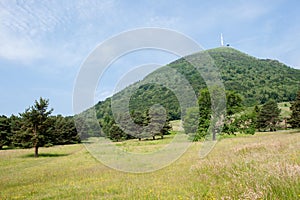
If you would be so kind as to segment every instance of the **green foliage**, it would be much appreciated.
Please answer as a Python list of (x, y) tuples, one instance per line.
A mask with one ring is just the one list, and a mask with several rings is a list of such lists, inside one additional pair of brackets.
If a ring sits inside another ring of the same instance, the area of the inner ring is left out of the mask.
[(221, 134), (226, 133), (224, 134), (232, 135), (236, 135), (236, 133), (239, 129), (238, 130), (238, 126), (236, 122), (237, 121), (233, 121), (231, 120), (233, 119), (229, 118), (225, 121), (223, 129)]
[[(165, 120), (166, 115), (162, 110), (158, 109), (154, 109), (154, 110), (142, 112), (132, 110), (131, 115), (127, 115), (126, 113), (119, 114), (117, 117), (118, 124), (112, 119), (107, 116), (108, 122), (111, 126), (107, 134), (110, 139), (114, 141), (120, 141), (128, 139), (136, 138), (140, 140), (143, 138), (147, 138), (151, 137), (155, 140), (155, 136), (159, 135), (162, 139), (164, 135), (168, 135), (171, 128), (169, 122)], [(102, 125), (107, 126), (107, 124), (102, 124), (106, 122), (101, 121)]]
[(293, 128), (300, 128), (300, 91), (298, 91), (298, 94), (296, 99), (292, 104), (291, 108), (292, 112), (290, 119), (288, 121), (289, 125), (290, 123)]
[(55, 145), (74, 144), (79, 143), (81, 142), (81, 138), (77, 132), (73, 118), (74, 117), (64, 117), (60, 115), (56, 116), (51, 116), (50, 120), (51, 120), (52, 125), (50, 137), (51, 137), (49, 141), (47, 141), (48, 145)]
[(227, 91), (226, 94), (226, 111), (227, 115), (232, 115), (239, 112), (243, 110), (243, 100), (241, 96), (235, 92), (231, 91)]
[(38, 148), (41, 147), (46, 146), (46, 147), (55, 145), (64, 144), (71, 144), (80, 143), (81, 139), (76, 129), (73, 117), (64, 117), (60, 115), (56, 116), (50, 116), (53, 109), (48, 110), (49, 100), (47, 100), (40, 98), (40, 100), (35, 102), (35, 104), (27, 109), (22, 113), (18, 116), (13, 115), (9, 118), (4, 116), (0, 117), (0, 130), (2, 131), (4, 126), (1, 125), (5, 118), (6, 124), (7, 130), (10, 130), (8, 137), (6, 137), (6, 145), (10, 145), (12, 147), (28, 148), (35, 147), (35, 156), (39, 155), (38, 154)]
[(109, 132), (109, 138), (113, 141), (121, 141), (126, 139), (126, 134), (122, 131), (117, 124), (113, 124), (110, 129)]
[(197, 140), (200, 138), (204, 137), (208, 134), (207, 132), (210, 125), (211, 115), (212, 114), (211, 107), (212, 106), (211, 101), (210, 94), (208, 90), (209, 89), (202, 89), (200, 92), (199, 99), (198, 97), (199, 111), (199, 124), (196, 138), (193, 140)]
[(187, 110), (187, 112), (186, 116), (184, 120), (183, 127), (185, 131), (187, 134), (196, 133), (199, 125), (199, 108), (197, 107), (192, 107)]
[(0, 148), (1, 150), (4, 145), (10, 145), (11, 141), (11, 134), (10, 123), (10, 119), (3, 115), (1, 116), (0, 117)]
[(265, 130), (276, 131), (276, 126), (279, 121), (280, 110), (278, 107), (277, 103), (273, 100), (270, 100), (264, 104), (261, 109), (261, 110), (258, 115), (257, 124), (257, 128), (260, 129)]
[(53, 109), (48, 110), (49, 102), (50, 101), (45, 99), (41, 98), (40, 97), (39, 101), (35, 101), (34, 105), (25, 110), (25, 112), (21, 114), (22, 120), (22, 124), (21, 129), (18, 133), (19, 135), (23, 135), (23, 138), (29, 139), (30, 137), (30, 140), (24, 142), (31, 142), (33, 146), (35, 149), (35, 157), (38, 157), (38, 148), (45, 145), (49, 136), (50, 126), (49, 115), (52, 113)]
[[(224, 119), (226, 113), (221, 109), (225, 109), (225, 106), (221, 104), (226, 104), (227, 117), (226, 117), (223, 129), (222, 131), (228, 134), (233, 134), (237, 131), (237, 127), (235, 123), (232, 123), (231, 119), (232, 115), (233, 115), (239, 112), (243, 109), (242, 103), (242, 99), (240, 95), (234, 92), (230, 91), (225, 92), (226, 97), (222, 97), (223, 91), (219, 88), (211, 88), (212, 95), (208, 89), (204, 89), (200, 90), (200, 95), (198, 100), (199, 108), (199, 115), (200, 113), (198, 131), (196, 136), (194, 140), (199, 140), (199, 139), (207, 136), (211, 131), (214, 140), (216, 137), (216, 133), (220, 133), (221, 129), (220, 124)], [(212, 104), (211, 98), (220, 104), (221, 105), (216, 105)], [(212, 120), (214, 120), (212, 130), (209, 130), (210, 125)], [(212, 108), (215, 113), (216, 119), (213, 118)], [(226, 102), (222, 101), (222, 98), (226, 98)]]
[(172, 120), (179, 119), (181, 113), (179, 107), (179, 103), (174, 93), (169, 89), (160, 85), (152, 84), (148, 83), (140, 86), (133, 94), (130, 99), (130, 102), (129, 107), (130, 111), (134, 111), (145, 112), (150, 109), (150, 107), (156, 104), (162, 105), (166, 110), (168, 115), (168, 120)]
[(213, 58), (217, 67), (220, 69), (225, 86), (227, 90), (235, 91), (242, 95), (245, 99), (245, 104), (249, 106), (257, 104), (262, 104), (270, 99), (274, 99), (277, 102), (281, 102), (294, 100), (296, 96), (296, 92), (299, 88), (300, 70), (291, 68), (275, 60), (265, 59), (259, 59), (249, 56), (231, 48), (225, 47), (227, 48), (221, 48), (213, 49), (208, 51)]
[(147, 125), (146, 132), (150, 134), (155, 141), (155, 135), (160, 135), (162, 139), (164, 134), (165, 135), (169, 134), (169, 129), (170, 131), (171, 127), (168, 121), (167, 122), (167, 117), (164, 109), (161, 108), (161, 106), (153, 106), (149, 112), (149, 122)]
[(256, 109), (258, 107), (255, 107), (252, 112), (248, 112), (244, 113), (240, 116), (236, 118), (234, 124), (236, 125), (237, 129), (238, 132), (248, 134), (255, 134), (257, 122), (257, 115), (258, 113)]
[[(227, 114), (231, 115), (240, 111), (245, 106), (252, 106), (265, 103), (271, 98), (276, 100), (276, 102), (286, 102), (295, 100), (296, 94), (299, 88), (300, 70), (291, 68), (277, 61), (268, 59), (258, 59), (245, 54), (229, 47), (223, 47), (206, 51), (212, 58), (221, 75), (226, 90), (233, 92), (227, 96)], [(124, 101), (124, 96), (130, 94), (129, 108), (130, 112), (134, 111), (144, 113), (153, 105), (158, 104), (162, 105), (166, 110), (168, 120), (174, 120), (179, 119), (187, 113), (187, 110), (182, 110), (179, 104), (178, 95), (189, 97), (185, 92), (185, 89), (180, 90), (182, 94), (178, 94), (179, 92), (171, 89), (173, 85), (182, 85), (180, 77), (182, 76), (189, 82), (198, 97), (200, 90), (207, 87), (201, 75), (187, 60), (191, 60), (199, 58), (204, 55), (201, 52), (188, 56), (188, 59), (182, 58), (175, 61), (157, 70), (145, 77), (142, 81), (135, 83), (116, 94), (112, 98), (116, 104), (121, 106)], [(96, 114), (102, 129), (108, 138), (110, 130), (114, 122), (111, 109), (111, 97), (95, 105)], [(200, 123), (199, 132), (204, 136), (210, 121), (206, 121), (208, 110), (201, 110), (205, 113), (200, 113)], [(164, 78), (168, 84), (167, 85), (153, 84), (161, 82)], [(176, 70), (177, 74), (171, 76), (170, 69)], [(235, 127), (227, 127), (229, 132), (233, 131)], [(239, 93), (242, 96), (237, 96), (233, 93)], [(244, 105), (241, 105), (241, 98)]]

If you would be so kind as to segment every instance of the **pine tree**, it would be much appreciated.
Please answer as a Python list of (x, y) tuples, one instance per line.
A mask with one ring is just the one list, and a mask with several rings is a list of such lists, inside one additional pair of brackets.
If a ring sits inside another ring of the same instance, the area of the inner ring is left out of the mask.
[(158, 135), (160, 135), (162, 139), (163, 137), (163, 127), (165, 126), (166, 118), (166, 113), (163, 111), (166, 111), (162, 109), (161, 110), (159, 106), (153, 106), (151, 110), (152, 111), (149, 111), (150, 122), (147, 127), (147, 132), (152, 136), (153, 140), (155, 140), (155, 136)]
[(300, 128), (300, 91), (298, 91), (298, 94), (295, 101), (292, 103), (291, 110), (292, 112), (291, 117), (288, 121), (289, 124), (294, 128)]
[(1, 117), (0, 115), (0, 151), (4, 145), (9, 145), (10, 143), (10, 132), (11, 134), (10, 126), (10, 122), (9, 118), (5, 117), (7, 116), (2, 115)]
[(279, 116), (281, 111), (278, 107), (277, 103), (273, 100), (270, 100), (264, 104), (261, 109), (261, 110), (258, 115), (257, 124), (257, 128), (260, 129), (266, 130), (268, 129), (271, 131), (276, 131), (276, 125), (279, 121)]
[(64, 117), (60, 115), (56, 116), (54, 116), (50, 118), (52, 122), (48, 125), (52, 125), (52, 129), (50, 137), (49, 144), (46, 145), (55, 145), (60, 144), (58, 145), (69, 144), (74, 144), (79, 143), (81, 142), (79, 134), (77, 132), (74, 121), (73, 117)]
[(25, 112), (21, 114), (22, 124), (21, 129), (18, 133), (19, 138), (20, 137), (24, 137), (25, 141), (26, 139), (28, 143), (31, 143), (35, 150), (34, 155), (36, 157), (38, 157), (38, 148), (42, 146), (49, 141), (46, 140), (49, 139), (49, 135), (48, 135), (51, 128), (51, 125), (49, 125), (49, 115), (52, 113), (53, 109), (48, 110), (49, 100), (44, 99), (40, 97), (39, 101), (35, 101), (34, 105), (25, 110)]

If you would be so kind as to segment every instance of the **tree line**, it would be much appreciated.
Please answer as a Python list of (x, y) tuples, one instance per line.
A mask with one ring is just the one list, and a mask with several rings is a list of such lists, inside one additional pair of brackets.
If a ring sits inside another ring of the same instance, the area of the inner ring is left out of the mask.
[(169, 132), (171, 128), (166, 113), (162, 112), (164, 111), (157, 108), (152, 110), (147, 109), (143, 111), (131, 110), (130, 113), (118, 113), (115, 119), (113, 115), (105, 115), (105, 117), (99, 119), (99, 125), (101, 126), (103, 134), (104, 135), (113, 141), (120, 141), (130, 139), (136, 139), (140, 140), (144, 138), (152, 138), (154, 141), (158, 135), (162, 138), (166, 135), (170, 134)]
[[(228, 134), (234, 134), (238, 133), (253, 134), (257, 131), (276, 131), (280, 122), (280, 110), (276, 102), (271, 99), (264, 104), (259, 106), (255, 106), (250, 109), (244, 106), (242, 95), (232, 91), (225, 91), (226, 105), (226, 114), (220, 112), (217, 119), (212, 119), (212, 108), (218, 111), (218, 105), (212, 105), (209, 92), (213, 92), (214, 98), (218, 98), (221, 93), (217, 87), (210, 91), (206, 88), (200, 90), (198, 100), (199, 108), (189, 108), (186, 113), (183, 123), (186, 134), (192, 134), (195, 141), (200, 140), (208, 135), (213, 133)], [(9, 117), (2, 115), (0, 118), (0, 150), (5, 146), (12, 148), (35, 148), (35, 156), (38, 156), (38, 151), (39, 147), (46, 147), (54, 145), (72, 144), (81, 142), (81, 138), (76, 129), (73, 117), (64, 117), (60, 115), (55, 116), (51, 115), (54, 109), (49, 109), (49, 100), (41, 98), (35, 101), (33, 106), (31, 106), (17, 116), (13, 115)], [(107, 105), (108, 109), (99, 116), (99, 122), (96, 126), (100, 125), (104, 136), (114, 141), (118, 141), (135, 138), (140, 140), (143, 138), (149, 138), (156, 139), (156, 135), (162, 137), (170, 133), (171, 127), (169, 123), (170, 119), (168, 112), (158, 107), (155, 109), (145, 109), (141, 111), (137, 110), (131, 109), (129, 114), (120, 112), (117, 116), (113, 116), (110, 109), (111, 105)], [(295, 100), (292, 104), (291, 109), (292, 113), (290, 117), (286, 120), (290, 127), (295, 128), (300, 128), (300, 90)], [(218, 131), (218, 126), (210, 127), (211, 121), (218, 125), (219, 121), (224, 121), (224, 126)], [(95, 129), (87, 127), (82, 129), (81, 131), (88, 132)], [(92, 136), (97, 133), (86, 134)], [(127, 120), (132, 119), (133, 123)]]
[(30, 148), (34, 147), (35, 151), (35, 156), (38, 157), (38, 151), (39, 147), (47, 147), (55, 145), (71, 144), (80, 143), (81, 141), (79, 134), (77, 132), (73, 118), (74, 117), (65, 117), (61, 115), (54, 116), (52, 115), (53, 109), (48, 109), (49, 105), (49, 100), (41, 98), (35, 101), (33, 106), (31, 106), (17, 116), (15, 115), (8, 117), (4, 115), (0, 116), (0, 150), (3, 146), (7, 146), (11, 148)]
[[(280, 119), (280, 115), (281, 111), (278, 106), (275, 100), (271, 99), (262, 105), (260, 106), (256, 105), (251, 109), (245, 109), (243, 106), (243, 101), (241, 95), (231, 91), (226, 91), (226, 108), (227, 114), (224, 120), (221, 115), (219, 120), (223, 120), (223, 129), (218, 130), (219, 134), (234, 134), (238, 133), (253, 134), (257, 131), (275, 131), (277, 130), (282, 119)], [(200, 140), (210, 134), (214, 135), (213, 130), (210, 129), (211, 121), (213, 120), (212, 115), (212, 106), (208, 89), (202, 89), (198, 100), (199, 108), (190, 108), (187, 112), (187, 114), (183, 124), (186, 132), (192, 134), (195, 141)], [(300, 91), (299, 91), (295, 100), (292, 104), (291, 109), (292, 114), (289, 119), (284, 119), (284, 122), (289, 124), (290, 128), (300, 128)], [(213, 90), (214, 95), (218, 95), (217, 88)]]
[[(183, 122), (184, 129), (186, 133), (191, 135), (191, 138), (196, 141), (200, 140), (213, 132), (215, 133), (233, 135), (238, 133), (253, 134), (257, 131), (275, 131), (279, 128), (287, 127), (288, 126), (294, 128), (300, 127), (300, 116), (299, 118), (300, 112), (296, 110), (300, 108), (300, 99), (299, 92), (296, 99), (292, 104), (291, 109), (292, 113), (290, 118), (281, 119), (280, 114), (281, 112), (276, 101), (272, 99), (267, 100), (264, 104), (248, 107), (243, 96), (235, 91), (226, 91), (225, 97), (226, 101), (226, 113), (220, 113), (217, 115), (221, 118), (217, 119), (212, 119), (212, 107), (210, 91), (206, 88), (200, 90), (198, 100), (199, 107), (197, 108), (192, 107), (187, 110)], [(163, 127), (160, 131), (154, 131), (155, 129), (145, 129), (148, 125), (151, 119), (149, 112), (149, 106), (145, 106), (143, 110), (136, 110), (131, 106), (130, 114), (120, 113), (114, 116), (113, 115), (111, 109), (110, 100), (108, 100), (99, 105), (107, 109), (100, 109), (96, 107), (97, 116), (104, 136), (114, 141), (119, 141), (136, 138), (137, 139), (153, 137), (154, 140), (156, 135), (163, 137), (163, 135), (169, 134), (171, 127), (169, 123), (173, 118), (169, 111), (170, 107), (166, 105), (167, 119)], [(141, 126), (141, 129), (133, 130), (130, 123), (127, 120), (131, 118), (137, 125)], [(218, 98), (222, 91), (218, 88), (213, 88), (212, 90), (214, 98)], [(217, 124), (214, 128), (209, 130), (212, 120), (216, 120), (212, 123)], [(217, 127), (219, 122), (217, 120), (223, 120), (223, 127)], [(127, 131), (127, 132), (120, 128), (119, 121)], [(151, 125), (159, 127), (159, 121)], [(119, 118), (117, 123), (115, 117)]]

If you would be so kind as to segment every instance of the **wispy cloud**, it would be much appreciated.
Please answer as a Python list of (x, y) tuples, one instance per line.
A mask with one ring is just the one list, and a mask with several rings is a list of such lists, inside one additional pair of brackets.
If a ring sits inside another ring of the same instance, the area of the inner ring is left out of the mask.
[[(98, 26), (93, 23), (97, 20), (101, 22), (101, 20), (114, 4), (114, 1), (95, 1), (97, 0), (85, 1), (13, 1), (7, 0), (0, 2), (0, 54), (1, 58), (15, 61), (19, 61), (23, 63), (28, 63), (42, 58), (47, 59), (67, 62), (71, 60), (77, 60), (80, 55), (85, 56), (81, 54), (91, 49), (85, 45), (91, 41), (89, 36)], [(90, 26), (95, 27), (88, 29)], [(67, 56), (64, 58), (61, 56)]]
[(43, 56), (42, 53), (41, 49), (38, 47), (31, 41), (24, 38), (20, 38), (13, 35), (2, 30), (0, 33), (0, 44), (1, 42), (0, 49), (0, 57), (6, 59), (15, 61), (16, 60), (23, 62), (23, 63), (27, 63), (40, 58)]
[(65, 20), (63, 15), (57, 15), (50, 10), (46, 5), (42, 3), (38, 4), (31, 1), (26, 1), (21, 3), (12, 1), (1, 1), (0, 6), (0, 30), (1, 28), (0, 39), (1, 44), (0, 47), (0, 57), (5, 59), (19, 61), (27, 63), (40, 58), (45, 54), (45, 48), (41, 42), (41, 38), (48, 32), (54, 31), (55, 27), (60, 24), (63, 24)]
[[(29, 91), (32, 87), (37, 85), (42, 88), (57, 105), (52, 105), (62, 109), (67, 108), (61, 112), (71, 113), (69, 103), (62, 103), (60, 98), (71, 99), (72, 87), (81, 64), (92, 50), (99, 44), (112, 36), (124, 31), (141, 27), (156, 27), (169, 28), (185, 34), (207, 48), (213, 48), (219, 46), (219, 35), (223, 33), (225, 42), (242, 51), (263, 58), (272, 58), (277, 59), (294, 67), (300, 68), (299, 54), (300, 50), (299, 23), (300, 17), (298, 9), (300, 5), (299, 1), (292, 1), (276, 0), (272, 1), (258, 0), (249, 1), (243, 0), (229, 0), (225, 2), (220, 0), (202, 1), (193, 0), (179, 1), (168, 0), (160, 1), (131, 1), (109, 0), (49, 0), (45, 1), (35, 0), (0, 0), (0, 64), (2, 85), (11, 85), (9, 76), (23, 73), (15, 81), (17, 86), (11, 86), (8, 90), (13, 90), (17, 93), (24, 93), (23, 97), (30, 96), (25, 106), (23, 101), (17, 105), (21, 108), (27, 107), (34, 97), (41, 95), (41, 91)], [(119, 80), (118, 76), (124, 74), (124, 68), (149, 63), (168, 63), (176, 58), (164, 55), (161, 57), (151, 52), (147, 58), (141, 54), (125, 55), (129, 59), (116, 63), (116, 69), (112, 68), (104, 85), (96, 91), (96, 99), (102, 99), (112, 94), (114, 80)], [(15, 98), (15, 92), (10, 92), (5, 101), (0, 99), (0, 104), (7, 105)], [(65, 92), (66, 96), (60, 97), (49, 89)], [(15, 104), (11, 102), (12, 106), (5, 111), (8, 113), (14, 110)], [(8, 94), (7, 87), (1, 87), (3, 93)], [(175, 38), (174, 45), (181, 45)]]

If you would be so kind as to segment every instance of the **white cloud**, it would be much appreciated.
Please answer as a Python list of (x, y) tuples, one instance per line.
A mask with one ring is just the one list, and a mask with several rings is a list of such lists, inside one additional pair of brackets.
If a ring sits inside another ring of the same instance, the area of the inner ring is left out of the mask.
[(27, 40), (27, 39), (14, 36), (12, 34), (6, 33), (4, 32), (6, 31), (1, 31), (0, 34), (0, 57), (8, 60), (19, 61), (25, 63), (29, 63), (34, 60), (41, 58), (43, 55), (42, 50), (37, 47), (32, 41)]
[(33, 4), (33, 1), (28, 1), (21, 3), (10, 1), (3, 1), (0, 5), (0, 30), (1, 28), (0, 37), (0, 58), (16, 61), (24, 63), (29, 63), (35, 60), (43, 57), (45, 53), (45, 47), (41, 46), (39, 38), (43, 36), (46, 32), (54, 29), (57, 24), (62, 23), (62, 20), (51, 13), (47, 6), (42, 4)]

